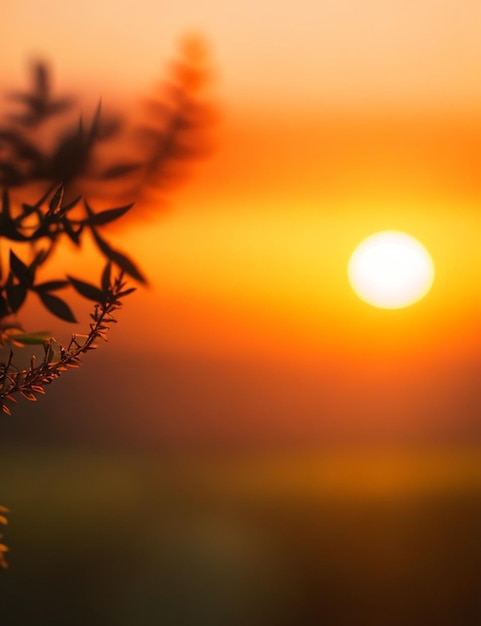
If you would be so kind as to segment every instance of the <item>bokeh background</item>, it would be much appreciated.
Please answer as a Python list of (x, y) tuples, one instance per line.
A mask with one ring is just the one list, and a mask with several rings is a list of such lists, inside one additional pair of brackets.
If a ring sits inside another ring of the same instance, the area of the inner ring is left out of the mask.
[[(3, 0), (0, 71), (4, 90), (24, 87), (30, 60), (41, 57), (50, 61), (56, 88), (80, 95), (83, 114), (91, 114), (100, 96), (104, 107), (136, 113), (138, 103), (166, 77), (183, 37), (196, 33), (206, 41), (210, 79), (204, 95), (216, 111), (210, 131), (210, 155), (188, 166), (189, 174), (155, 200), (142, 200), (109, 239), (137, 260), (150, 283), (128, 298), (107, 346), (87, 356), (83, 369), (65, 375), (38, 404), (22, 403), (11, 418), (1, 419), (2, 503), (10, 506), (10, 571), (2, 572), (0, 609), (7, 624), (283, 625), (479, 625), (481, 618), (479, 593), (481, 506), (481, 283), (481, 9), (477, 3), (375, 1), (225, 2), (204, 0), (95, 2)], [(431, 293), (411, 308), (389, 311), (369, 307), (352, 293), (345, 273), (350, 254), (365, 236), (382, 229), (401, 229), (420, 239), (433, 256), (437, 275)], [(68, 247), (56, 256), (57, 267), (97, 275), (102, 263), (89, 249), (80, 257)], [(33, 300), (23, 319), (31, 327), (52, 329), (61, 340), (73, 329), (52, 319)], [(75, 309), (87, 322), (89, 313), (80, 301)]]

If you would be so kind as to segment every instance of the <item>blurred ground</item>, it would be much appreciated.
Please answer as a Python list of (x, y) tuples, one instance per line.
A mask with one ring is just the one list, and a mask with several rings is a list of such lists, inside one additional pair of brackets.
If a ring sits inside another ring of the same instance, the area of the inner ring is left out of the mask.
[(319, 626), (407, 626), (477, 626), (481, 621), (481, 601), (479, 592), (481, 505), (481, 453), (477, 448), (396, 450), (387, 448), (322, 450), (316, 452), (189, 455), (87, 448), (21, 447), (12, 445), (1, 450), (2, 502), (12, 509), (6, 536), (11, 547), (9, 571), (0, 572), (0, 605), (2, 626), (162, 625), (167, 626)]

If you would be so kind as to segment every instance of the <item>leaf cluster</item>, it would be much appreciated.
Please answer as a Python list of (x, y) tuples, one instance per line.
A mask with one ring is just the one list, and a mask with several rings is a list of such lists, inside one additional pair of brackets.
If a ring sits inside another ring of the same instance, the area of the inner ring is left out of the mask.
[(50, 336), (46, 337), (43, 333), (21, 334), (13, 335), (19, 343), (28, 344), (43, 343), (44, 357), (39, 364), (36, 357), (32, 356), (29, 366), (25, 368), (17, 368), (13, 361), (14, 352), (10, 350), (7, 362), (0, 364), (0, 400), (3, 413), (11, 414), (9, 403), (15, 403), (17, 394), (31, 401), (36, 401), (39, 394), (45, 394), (44, 387), (59, 378), (61, 374), (71, 368), (78, 368), (81, 364), (80, 355), (97, 348), (96, 339), (107, 340), (107, 334), (110, 324), (117, 322), (114, 314), (122, 305), (122, 300), (135, 290), (126, 286), (122, 272), (113, 277), (112, 265), (109, 261), (103, 270), (99, 287), (75, 278), (70, 279), (74, 287), (85, 297), (95, 302), (88, 333), (84, 334), (74, 333), (66, 348)]
[[(137, 266), (127, 255), (113, 247), (100, 232), (99, 228), (122, 218), (133, 206), (128, 205), (95, 212), (87, 202), (78, 198), (68, 203), (63, 203), (64, 189), (61, 184), (56, 190), (45, 195), (33, 204), (22, 204), (16, 212), (12, 211), (9, 192), (4, 191), (0, 207), (0, 237), (8, 240), (11, 244), (24, 244), (30, 260), (22, 259), (19, 252), (10, 247), (8, 263), (8, 268), (0, 274), (0, 319), (17, 313), (24, 303), (28, 292), (34, 292), (46, 308), (54, 315), (65, 321), (76, 322), (74, 314), (66, 301), (55, 294), (70, 285), (84, 297), (92, 299), (92, 293), (100, 301), (102, 296), (92, 287), (88, 290), (84, 284), (68, 276), (63, 278), (41, 282), (37, 278), (39, 269), (47, 262), (55, 248), (63, 238), (68, 239), (79, 248), (86, 233), (90, 233), (100, 254), (109, 262), (115, 264), (126, 274), (141, 283), (145, 282), (145, 278)], [(41, 246), (34, 250), (33, 245)]]
[[(80, 115), (74, 115), (77, 101), (70, 96), (57, 96), (53, 90), (49, 66), (40, 60), (34, 63), (30, 89), (7, 94), (16, 107), (0, 126), (0, 187), (21, 188), (38, 182), (50, 188), (62, 182), (69, 200), (80, 194), (91, 198), (116, 195), (128, 200), (144, 198), (150, 190), (164, 187), (183, 163), (199, 157), (203, 151), (203, 136), (211, 121), (211, 107), (200, 98), (200, 88), (207, 75), (205, 67), (184, 55), (173, 67), (171, 78), (158, 95), (148, 100), (140, 126), (134, 126), (122, 115), (106, 112), (100, 102), (89, 123)], [(48, 145), (40, 140), (46, 134), (50, 135)]]
[[(124, 298), (135, 290), (124, 281), (124, 275), (140, 283), (145, 283), (144, 275), (130, 257), (110, 244), (102, 230), (127, 215), (133, 207), (131, 200), (144, 198), (150, 189), (162, 188), (178, 171), (179, 165), (201, 155), (203, 150), (202, 133), (211, 121), (210, 108), (198, 98), (205, 76), (200, 48), (191, 42), (184, 49), (183, 58), (174, 66), (171, 81), (159, 96), (149, 101), (143, 123), (133, 134), (136, 145), (127, 147), (128, 158), (119, 157), (122, 151), (102, 151), (101, 147), (120, 140), (128, 141), (125, 121), (121, 116), (105, 113), (100, 104), (87, 125), (82, 116), (70, 117), (76, 100), (69, 96), (57, 96), (52, 89), (49, 66), (39, 61), (34, 65), (30, 90), (11, 92), (8, 97), (17, 106), (0, 126), (0, 346), (7, 350), (8, 356), (0, 365), (0, 407), (7, 416), (19, 396), (35, 402), (48, 385), (70, 369), (81, 366), (81, 356), (97, 347), (97, 339), (107, 340), (107, 333)], [(94, 304), (87, 334), (74, 333), (65, 347), (48, 332), (25, 332), (16, 317), (25, 304), (28, 294), (33, 293), (50, 313), (66, 322), (77, 322), (67, 298), (57, 295), (68, 288)], [(41, 280), (41, 270), (59, 244), (67, 240), (79, 249), (88, 233), (105, 263), (98, 285), (69, 274), (52, 280)], [(110, 183), (121, 183), (128, 201), (100, 211), (92, 209), (92, 197), (114, 195)], [(28, 345), (43, 345), (43, 358), (32, 355), (28, 367), (17, 365), (15, 348)], [(7, 568), (5, 553), (9, 549), (0, 541), (0, 568)], [(7, 508), (0, 506), (0, 524), (6, 524)], [(28, 192), (41, 186), (33, 203)], [(49, 136), (48, 145), (41, 137)]]

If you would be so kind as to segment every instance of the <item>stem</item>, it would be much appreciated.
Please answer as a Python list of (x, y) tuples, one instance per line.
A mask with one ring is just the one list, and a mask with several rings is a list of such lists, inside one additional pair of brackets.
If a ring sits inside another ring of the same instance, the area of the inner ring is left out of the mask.
[(88, 351), (96, 348), (95, 342), (99, 337), (105, 340), (109, 324), (117, 322), (112, 313), (121, 307), (121, 298), (130, 293), (131, 289), (123, 290), (125, 285), (120, 274), (111, 285), (103, 303), (96, 304), (94, 312), (91, 316), (93, 320), (86, 340), (80, 344), (77, 340), (78, 335), (74, 333), (67, 348), (60, 347), (60, 359), (52, 362), (52, 339), (45, 344), (45, 356), (43, 361), (39, 366), (35, 366), (35, 359), (33, 355), (29, 369), (16, 370), (11, 362), (12, 352), (7, 363), (3, 365), (0, 381), (1, 388), (0, 399), (4, 413), (11, 414), (6, 401), (16, 402), (15, 395), (19, 394), (29, 400), (37, 400), (36, 394), (45, 392), (42, 385), (49, 384), (69, 368), (81, 366), (80, 356)]

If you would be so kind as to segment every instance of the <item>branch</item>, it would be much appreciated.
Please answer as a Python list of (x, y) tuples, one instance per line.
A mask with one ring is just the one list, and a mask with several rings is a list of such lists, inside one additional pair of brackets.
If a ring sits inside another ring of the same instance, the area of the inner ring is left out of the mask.
[[(44, 385), (49, 384), (70, 368), (78, 368), (81, 364), (80, 355), (96, 348), (96, 340), (100, 338), (106, 341), (109, 325), (117, 321), (112, 314), (122, 306), (122, 298), (133, 292), (135, 288), (126, 288), (122, 271), (112, 282), (108, 282), (101, 294), (104, 299), (95, 305), (94, 311), (91, 315), (92, 321), (89, 326), (89, 333), (85, 335), (73, 334), (66, 349), (52, 338), (44, 343), (45, 355), (41, 364), (37, 366), (35, 356), (31, 357), (30, 367), (23, 369), (17, 369), (12, 362), (13, 354), (11, 350), (7, 363), (0, 364), (0, 401), (2, 410), (10, 416), (11, 412), (8, 402), (16, 402), (16, 396), (19, 395), (31, 401), (36, 401), (38, 394), (45, 394)], [(104, 276), (111, 268), (107, 266)]]

